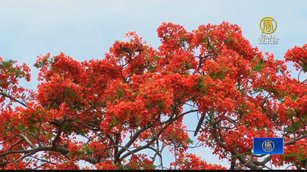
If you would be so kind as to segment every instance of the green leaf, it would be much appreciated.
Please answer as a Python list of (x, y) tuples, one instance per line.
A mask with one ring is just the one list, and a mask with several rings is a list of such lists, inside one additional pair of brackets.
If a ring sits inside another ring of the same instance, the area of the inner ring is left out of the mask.
[(64, 126), (63, 124), (63, 130), (64, 132), (69, 131), (71, 130), (73, 126), (72, 125), (70, 122), (67, 122), (67, 124), (66, 122)]
[(184, 67), (186, 70), (191, 68), (192, 66), (192, 64), (190, 63), (186, 63), (188, 62), (184, 63)]
[(296, 101), (298, 97), (297, 95), (291, 95), (291, 99), (292, 101)]
[(37, 128), (36, 127), (32, 125), (32, 126), (29, 127), (29, 132), (33, 133), (37, 130), (39, 129)]
[(3, 61), (1, 65), (0, 63), (0, 67), (7, 68), (14, 66), (12, 65), (17, 61), (11, 60), (6, 60), (8, 61)]
[(193, 144), (194, 143), (192, 139), (188, 138), (186, 142), (189, 144)]
[(95, 152), (88, 146), (90, 145), (85, 145), (82, 149), (85, 153), (90, 155)]
[(26, 126), (22, 124), (18, 126), (17, 125), (17, 129), (20, 131), (24, 131), (22, 130), (26, 129)]
[(265, 62), (264, 61), (260, 61), (253, 69), (258, 72), (261, 72), (262, 70), (265, 66)]
[(227, 44), (233, 44), (234, 43), (234, 39), (230, 37), (228, 37), (224, 42)]
[(205, 95), (207, 94), (207, 85), (205, 85), (204, 78), (200, 76), (198, 79), (198, 82), (196, 86), (195, 84), (195, 89), (196, 89)]
[(111, 126), (114, 126), (118, 124), (119, 122), (118, 118), (114, 116), (113, 120), (112, 118)]
[(221, 71), (217, 71), (219, 72), (210, 72), (209, 75), (211, 78), (218, 79), (224, 79), (225, 77), (225, 72)]

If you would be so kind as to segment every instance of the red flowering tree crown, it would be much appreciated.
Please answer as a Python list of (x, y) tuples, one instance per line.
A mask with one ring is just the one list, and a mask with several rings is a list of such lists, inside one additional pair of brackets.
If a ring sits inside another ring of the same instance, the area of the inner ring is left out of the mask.
[[(210, 24), (202, 25), (190, 32), (180, 25), (164, 22), (157, 30), (161, 45), (156, 49), (147, 44), (134, 31), (127, 34), (128, 40), (115, 42), (103, 59), (84, 61), (80, 62), (63, 53), (53, 57), (49, 53), (43, 56), (39, 56), (35, 65), (39, 70), (39, 84), (36, 90), (25, 89), (19, 83), (20, 79), (30, 80), (29, 68), (26, 64), (19, 66), (13, 61), (6, 61), (0, 57), (0, 169), (172, 169), (227, 169), (221, 165), (210, 164), (200, 157), (190, 153), (190, 149), (197, 147), (210, 147), (219, 158), (229, 160), (230, 169), (268, 169), (267, 163), (272, 160), (275, 166), (289, 165), (297, 169), (306, 169), (307, 153), (306, 131), (307, 103), (307, 91), (306, 82), (291, 77), (285, 62), (291, 60), (302, 73), (306, 72), (307, 56), (306, 44), (289, 50), (285, 55), (285, 60), (276, 60), (273, 54), (262, 52), (252, 46), (243, 36), (239, 26), (224, 22), (217, 25)], [(254, 137), (285, 137), (285, 155), (254, 155), (252, 151), (252, 141)], [(163, 152), (171, 153), (174, 161), (169, 165), (163, 163), (165, 158)], [(182, 122), (187, 116), (194, 117), (194, 124), (187, 126)], [(84, 167), (85, 162), (90, 165)], [(192, 141), (197, 139), (197, 143)]]

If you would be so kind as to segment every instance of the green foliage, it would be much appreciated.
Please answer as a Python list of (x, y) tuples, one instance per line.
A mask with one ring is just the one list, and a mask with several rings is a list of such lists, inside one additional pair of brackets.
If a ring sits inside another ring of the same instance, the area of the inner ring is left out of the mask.
[(203, 77), (201, 76), (199, 76), (198, 81), (195, 87), (195, 89), (204, 94), (205, 95), (207, 95), (208, 91), (207, 93), (207, 84), (206, 86), (205, 81)]
[(210, 72), (209, 75), (211, 78), (218, 79), (224, 79), (225, 77), (226, 76), (224, 71), (219, 71), (217, 72)]
[(253, 70), (258, 71), (256, 72), (261, 72), (262, 70), (265, 66), (265, 62), (261, 60), (256, 66), (254, 66)]
[(118, 90), (117, 88), (116, 94), (116, 98), (119, 99), (125, 96), (125, 92), (124, 89), (120, 88)]
[(192, 139), (188, 138), (186, 142), (189, 144), (193, 144), (194, 143)]

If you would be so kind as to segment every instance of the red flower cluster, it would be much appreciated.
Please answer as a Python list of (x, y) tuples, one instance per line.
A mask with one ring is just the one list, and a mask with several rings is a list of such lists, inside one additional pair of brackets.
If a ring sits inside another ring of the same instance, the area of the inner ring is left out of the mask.
[(301, 68), (305, 71), (303, 72), (307, 72), (307, 44), (305, 44), (301, 47), (295, 46), (295, 47), (287, 51), (285, 55), (285, 59), (288, 61), (293, 61), (298, 69)]
[(114, 170), (118, 169), (116, 167), (111, 160), (106, 160), (102, 162), (96, 164), (95, 167), (99, 170)]
[(171, 163), (171, 167), (174, 169), (187, 170), (226, 170), (226, 168), (220, 165), (210, 164), (203, 160), (199, 157), (193, 154), (185, 154), (181, 159), (176, 162)]

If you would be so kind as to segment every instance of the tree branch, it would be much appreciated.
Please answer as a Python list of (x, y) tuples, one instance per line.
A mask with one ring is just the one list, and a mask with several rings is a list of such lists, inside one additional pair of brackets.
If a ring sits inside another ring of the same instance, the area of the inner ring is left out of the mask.
[(163, 127), (162, 128), (148, 143), (147, 141), (147, 144), (143, 146), (139, 147), (135, 149), (130, 152), (127, 153), (120, 158), (121, 160), (126, 158), (127, 157), (131, 155), (132, 152), (133, 154), (147, 148), (149, 148), (152, 143), (158, 139), (160, 135), (164, 132), (166, 128), (172, 124), (173, 122), (187, 114), (194, 112), (196, 112), (199, 110), (191, 110), (189, 111), (188, 111), (177, 116), (169, 120), (167, 124)]
[(152, 125), (148, 125), (141, 129), (137, 131), (134, 135), (124, 147), (123, 145), (123, 148), (119, 150), (115, 156), (114, 161), (116, 162), (118, 161), (121, 154), (131, 146), (141, 133), (145, 131), (153, 125), (151, 124)]
[(22, 139), (23, 137), (23, 141), (24, 140), (32, 147), (30, 148), (35, 148), (35, 147), (31, 141), (25, 136), (21, 134), (18, 134), (18, 137), (19, 135)]
[(13, 101), (18, 103), (25, 107), (27, 107), (26, 103), (23, 102), (13, 97), (12, 96), (5, 93), (1, 91), (0, 94), (1, 95), (8, 98)]
[(202, 125), (205, 118), (205, 114), (202, 114), (202, 115), (199, 121), (194, 133), (194, 137), (197, 135)]
[(65, 148), (61, 147), (36, 147), (38, 148), (23, 150), (25, 149), (21, 150), (16, 150), (8, 151), (4, 153), (0, 154), (0, 157), (3, 157), (7, 155), (19, 153), (28, 153), (32, 152), (34, 154), (41, 151), (48, 151), (59, 152), (63, 154), (68, 154), (69, 152), (69, 150)]

